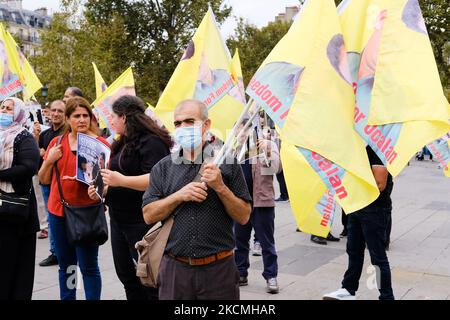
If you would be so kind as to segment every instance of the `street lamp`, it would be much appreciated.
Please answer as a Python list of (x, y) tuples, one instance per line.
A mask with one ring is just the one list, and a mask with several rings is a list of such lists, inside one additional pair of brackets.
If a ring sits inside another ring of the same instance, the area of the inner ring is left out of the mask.
[(47, 96), (48, 96), (48, 87), (46, 85), (45, 83), (41, 89), (41, 96), (43, 97), (44, 101), (44, 108), (45, 108)]

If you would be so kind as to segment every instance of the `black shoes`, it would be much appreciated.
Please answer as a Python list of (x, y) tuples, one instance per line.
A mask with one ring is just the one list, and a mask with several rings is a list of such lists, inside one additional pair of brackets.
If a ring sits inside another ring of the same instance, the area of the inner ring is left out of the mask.
[(327, 241), (326, 238), (324, 238), (317, 236), (311, 235), (311, 241), (317, 244), (323, 245), (327, 245)]
[(275, 198), (275, 202), (289, 202), (289, 198), (284, 198), (280, 197), (276, 199)]
[(347, 229), (345, 229), (341, 232), (340, 237), (341, 238), (343, 238), (347, 236), (348, 234), (348, 233)]
[(327, 241), (331, 241), (336, 242), (340, 241), (340, 239), (336, 237), (335, 237), (330, 233), (329, 233), (326, 239)]
[(51, 266), (58, 265), (58, 260), (56, 256), (52, 252), (46, 259), (42, 260), (39, 264), (39, 266), (43, 267), (47, 266)]
[(246, 286), (248, 285), (248, 281), (247, 277), (240, 276), (239, 281), (239, 286)]

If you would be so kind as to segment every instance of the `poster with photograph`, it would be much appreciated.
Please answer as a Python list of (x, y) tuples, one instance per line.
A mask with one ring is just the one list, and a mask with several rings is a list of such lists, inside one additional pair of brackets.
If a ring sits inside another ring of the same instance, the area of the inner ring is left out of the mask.
[(25, 125), (29, 132), (33, 133), (34, 122), (38, 122), (40, 124), (41, 128), (41, 132), (42, 132), (50, 128), (48, 119), (46, 119), (42, 111), (42, 107), (41, 106), (38, 102), (31, 100), (27, 102), (24, 103), (26, 107), (29, 112), (29, 117)]
[(101, 198), (103, 198), (103, 193), (104, 183), (101, 174), (101, 170), (108, 168), (110, 157), (110, 148), (106, 145), (97, 139), (81, 133), (78, 133), (77, 138), (77, 171), (76, 176), (77, 180), (88, 185), (95, 185), (97, 195)]

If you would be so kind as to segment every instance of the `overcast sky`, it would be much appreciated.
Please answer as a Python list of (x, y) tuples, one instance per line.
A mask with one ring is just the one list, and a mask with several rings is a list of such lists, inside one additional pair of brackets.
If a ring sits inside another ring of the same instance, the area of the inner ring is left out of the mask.
[[(260, 27), (266, 26), (268, 22), (273, 21), (277, 14), (285, 11), (285, 6), (296, 5), (300, 4), (298, 0), (225, 0), (225, 3), (233, 7), (232, 17), (227, 20), (222, 26), (221, 30), (224, 36), (227, 37), (231, 34), (236, 26), (236, 22), (234, 16), (238, 16), (243, 17), (250, 22)], [(59, 10), (59, 0), (23, 0), (23, 8), (32, 10), (44, 6), (48, 8), (50, 12), (55, 12)]]

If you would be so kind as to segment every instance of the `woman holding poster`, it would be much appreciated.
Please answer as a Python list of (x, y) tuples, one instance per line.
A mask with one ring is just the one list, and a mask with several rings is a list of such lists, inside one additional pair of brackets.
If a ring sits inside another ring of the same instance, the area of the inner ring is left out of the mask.
[(137, 261), (137, 252), (135, 248), (135, 243), (141, 240), (150, 228), (143, 220), (142, 207), (142, 197), (150, 182), (150, 172), (155, 164), (168, 155), (173, 143), (167, 130), (162, 128), (149, 117), (145, 113), (146, 106), (140, 98), (133, 96), (127, 95), (119, 98), (112, 104), (112, 127), (121, 136), (112, 146), (109, 170), (102, 170), (103, 179), (107, 187), (106, 203), (109, 209), (111, 228), (111, 240), (114, 263), (117, 275), (124, 286), (126, 294), (128, 300), (138, 300), (157, 299), (158, 295), (157, 289), (146, 288), (142, 285), (136, 275), (135, 263), (132, 261)]
[(89, 102), (79, 96), (67, 100), (65, 115), (68, 127), (62, 137), (56, 137), (51, 141), (44, 157), (44, 161), (39, 172), (40, 181), (44, 184), (51, 184), (51, 190), (48, 202), (49, 222), (55, 242), (55, 249), (59, 265), (59, 274), (60, 296), (61, 300), (75, 300), (77, 284), (77, 264), (80, 268), (87, 300), (100, 300), (102, 283), (98, 262), (98, 246), (71, 246), (68, 241), (64, 215), (55, 171), (52, 167), (56, 164), (60, 173), (63, 196), (67, 203), (73, 206), (86, 206), (96, 204), (101, 200), (97, 197), (94, 201), (88, 194), (88, 185), (77, 180), (77, 133), (83, 133), (108, 145), (107, 141), (93, 132), (91, 121), (93, 117)]

